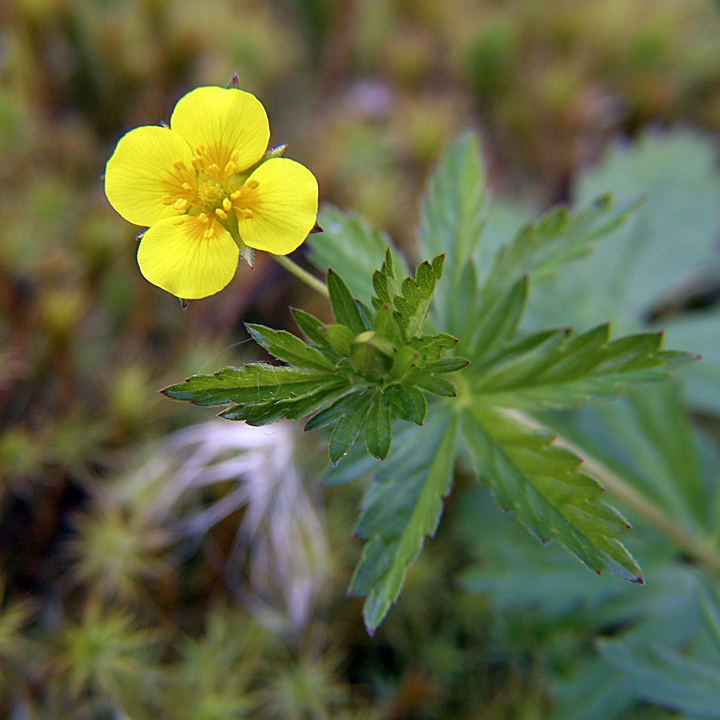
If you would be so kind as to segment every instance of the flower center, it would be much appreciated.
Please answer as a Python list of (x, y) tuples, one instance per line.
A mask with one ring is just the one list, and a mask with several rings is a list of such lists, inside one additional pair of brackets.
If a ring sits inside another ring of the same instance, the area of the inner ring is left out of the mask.
[(227, 228), (227, 221), (236, 223), (236, 219), (251, 219), (256, 209), (259, 182), (251, 177), (238, 187), (238, 182), (242, 181), (241, 170), (237, 163), (238, 153), (233, 152), (222, 167), (212, 159), (225, 155), (219, 152), (210, 153), (201, 145), (196, 148), (196, 156), (192, 162), (192, 168), (188, 168), (183, 161), (176, 161), (167, 182), (167, 192), (162, 201), (164, 205), (171, 205), (180, 213), (196, 216), (206, 227), (204, 234), (208, 239), (216, 233), (215, 222), (218, 221)]

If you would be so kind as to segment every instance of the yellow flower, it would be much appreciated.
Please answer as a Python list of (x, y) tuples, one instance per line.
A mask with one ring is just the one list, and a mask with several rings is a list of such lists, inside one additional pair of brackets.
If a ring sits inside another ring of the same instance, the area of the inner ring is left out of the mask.
[(209, 296), (223, 289), (234, 276), (240, 254), (251, 264), (252, 248), (278, 255), (290, 254), (303, 242), (315, 224), (318, 204), (318, 186), (314, 175), (301, 164), (285, 158), (265, 156), (270, 134), (267, 116), (262, 104), (251, 94), (234, 88), (200, 87), (181, 97), (172, 114), (169, 127), (138, 127), (121, 138), (106, 167), (105, 192), (113, 208), (129, 222), (149, 228), (142, 237), (137, 254), (140, 270), (147, 280), (182, 299), (194, 299)]

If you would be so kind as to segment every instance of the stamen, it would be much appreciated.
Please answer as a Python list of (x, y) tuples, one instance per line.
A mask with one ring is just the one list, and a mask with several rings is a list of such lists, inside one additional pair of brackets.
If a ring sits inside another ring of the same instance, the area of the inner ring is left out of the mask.
[(201, 213), (198, 217), (201, 223), (206, 224), (207, 224), (211, 221), (210, 220), (209, 216), (205, 213)]
[(173, 167), (177, 170), (179, 171), (183, 171), (187, 170), (187, 166), (186, 165), (183, 161), (179, 160), (173, 163)]
[(186, 182), (182, 184), (182, 188), (187, 191), (190, 192), (194, 191), (193, 190), (193, 186), (189, 183)]
[(220, 169), (216, 163), (214, 163), (209, 166), (208, 171), (207, 169), (208, 174), (211, 174), (215, 176), (218, 176), (220, 172)]
[(204, 158), (199, 157), (195, 157), (192, 161), (193, 168), (198, 172), (202, 171), (205, 164), (205, 162)]
[(174, 201), (171, 195), (167, 194), (162, 199), (163, 206), (164, 205), (168, 206), (174, 203)]
[(227, 213), (223, 210), (219, 208), (215, 208), (215, 213), (219, 218), (223, 220), (227, 220), (229, 218), (228, 217)]
[(230, 177), (238, 172), (236, 164), (232, 161), (228, 161), (225, 166), (224, 173), (225, 177)]
[(236, 212), (244, 219), (252, 219), (254, 215), (254, 214), (251, 210), (244, 208), (240, 208), (242, 209), (236, 209)]
[(189, 200), (182, 198), (176, 200), (173, 204), (174, 208), (180, 212), (185, 212), (191, 204)]
[(214, 235), (213, 227), (209, 227), (208, 229), (204, 231), (203, 236), (206, 239), (212, 239)]
[(204, 156), (205, 154), (205, 149), (203, 145), (199, 144), (200, 145), (196, 146), (195, 151), (196, 155), (200, 156)]
[(236, 200), (242, 193), (242, 189), (237, 189), (239, 190), (236, 190), (230, 194), (230, 199), (232, 200)]
[(222, 203), (223, 209), (227, 212), (229, 212), (232, 207), (232, 203), (227, 197), (223, 199)]
[(259, 182), (255, 179), (250, 178), (245, 184), (245, 188), (246, 187), (250, 190), (256, 190), (259, 186)]

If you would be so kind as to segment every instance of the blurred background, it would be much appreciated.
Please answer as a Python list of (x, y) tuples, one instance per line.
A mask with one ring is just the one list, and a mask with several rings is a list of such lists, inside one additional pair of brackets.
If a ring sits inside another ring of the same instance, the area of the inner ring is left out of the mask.
[[(447, 521), (410, 575), (401, 602), (372, 641), (364, 632), (360, 601), (344, 595), (362, 544), (350, 536), (361, 491), (350, 487), (324, 492), (315, 483), (325, 466), (317, 439), (284, 425), (258, 431), (213, 420), (213, 412), (166, 401), (156, 390), (189, 375), (260, 357), (242, 327), (249, 321), (291, 328), (288, 304), (328, 317), (325, 304), (260, 253), (255, 269), (242, 266), (225, 291), (182, 310), (177, 299), (144, 281), (135, 264), (136, 229), (114, 213), (103, 195), (103, 168), (120, 136), (135, 126), (167, 121), (178, 98), (197, 85), (227, 85), (237, 72), (240, 87), (258, 95), (269, 113), (273, 144), (289, 143), (287, 155), (309, 166), (318, 178), (322, 200), (354, 211), (388, 232), (413, 260), (419, 194), (442, 149), (467, 127), (480, 133), (492, 193), (538, 211), (570, 198), (573, 177), (599, 160), (611, 142), (628, 142), (648, 129), (693, 128), (716, 146), (720, 131), (720, 6), (709, 0), (205, 0), (1, 0), (0, 13), (0, 717), (29, 718), (384, 718), (548, 718), (557, 700), (550, 678), (567, 671), (592, 641), (580, 624), (503, 615), (481, 594), (464, 593), (455, 578), (469, 558), (467, 503), (450, 500)], [(634, 717), (672, 717), (672, 713), (645, 709)]]

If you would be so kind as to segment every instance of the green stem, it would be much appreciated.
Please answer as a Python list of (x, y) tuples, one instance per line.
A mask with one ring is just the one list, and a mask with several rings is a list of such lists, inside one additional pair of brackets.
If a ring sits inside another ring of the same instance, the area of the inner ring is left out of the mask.
[[(720, 553), (717, 547), (687, 531), (657, 505), (598, 459), (588, 454), (584, 449), (552, 431), (556, 437), (555, 444), (571, 451), (583, 460), (583, 468), (590, 475), (594, 477), (606, 488), (666, 537), (674, 542), (691, 557), (720, 578)], [(514, 418), (532, 429), (550, 431), (545, 426), (520, 411), (506, 411)]]
[(292, 274), (324, 297), (329, 298), (329, 294), (327, 285), (302, 268), (286, 256), (276, 255), (271, 255), (279, 264)]

